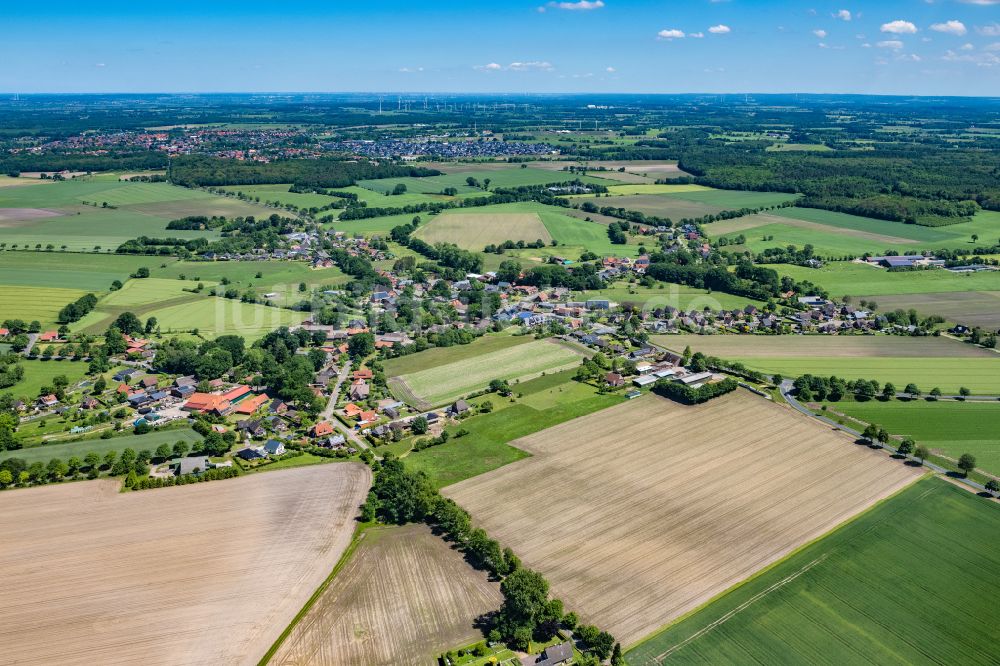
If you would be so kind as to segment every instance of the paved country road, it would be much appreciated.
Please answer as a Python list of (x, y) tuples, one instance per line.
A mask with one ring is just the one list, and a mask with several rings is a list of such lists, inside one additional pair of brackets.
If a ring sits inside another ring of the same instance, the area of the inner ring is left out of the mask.
[[(836, 422), (827, 417), (816, 414), (800, 403), (792, 394), (793, 381), (785, 379), (780, 386), (781, 395), (794, 409), (811, 418), (817, 419), (837, 429), (852, 435), (859, 439), (862, 439), (862, 432)], [(985, 487), (981, 484), (964, 477), (952, 476), (949, 470), (929, 462), (924, 462), (924, 466), (938, 473), (942, 474), (979, 492), (985, 491)], [(886, 445), (885, 447), (899, 456), (896, 448)], [(899, 394), (904, 396), (907, 394)]]

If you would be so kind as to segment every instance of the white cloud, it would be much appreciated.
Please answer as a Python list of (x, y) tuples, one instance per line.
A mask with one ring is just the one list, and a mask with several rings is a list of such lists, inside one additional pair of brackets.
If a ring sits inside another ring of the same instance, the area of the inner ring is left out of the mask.
[(425, 67), (418, 67), (414, 68), (408, 67), (403, 67), (399, 69), (399, 72), (404, 73), (408, 73), (423, 72)]
[(994, 23), (982, 26), (977, 26), (976, 31), (980, 34), (986, 36), (992, 36), (990, 37), (1000, 36), (1000, 23)]
[[(983, 48), (984, 51), (1000, 51), (1000, 42), (996, 42), (988, 45)], [(971, 46), (971, 44), (968, 44), (962, 47), (963, 50), (972, 50), (964, 48), (967, 46)]]
[(98, 68), (102, 68), (106, 67), (106, 64), (104, 63), (96, 63), (94, 66)]
[[(571, 11), (588, 11), (598, 9), (605, 7), (603, 0), (580, 0), (576, 2), (549, 2), (547, 6), (552, 8)], [(544, 10), (544, 7), (540, 7), (539, 10)]]
[(709, 28), (708, 31), (713, 34), (727, 34), (731, 32), (731, 28), (726, 25), (722, 24), (718, 24)]
[(487, 71), (498, 71), (504, 69), (500, 64), (493, 62), (483, 65), (479, 65), (475, 66), (475, 69)]
[(897, 57), (897, 61), (906, 62), (921, 62), (921, 57), (916, 54), (904, 54)]
[(931, 25), (930, 29), (934, 31), (959, 36), (965, 35), (967, 32), (967, 28), (961, 21), (955, 20), (949, 20), (942, 23), (936, 23)]
[(913, 34), (917, 32), (916, 26), (911, 22), (903, 20), (895, 20), (884, 24), (880, 28), (882, 32), (896, 34)]
[(554, 69), (552, 64), (546, 61), (530, 61), (526, 62), (512, 62), (507, 68), (513, 71), (549, 71)]
[(817, 29), (812, 31), (815, 36), (821, 39), (825, 38), (828, 34), (826, 30), (821, 29)]
[(610, 67), (606, 67), (605, 70), (608, 73), (614, 73), (617, 71), (615, 67), (614, 67), (608, 66)]
[(664, 29), (659, 31), (657, 35), (658, 39), (665, 40), (681, 39), (685, 37), (685, 33), (681, 30), (677, 29)]
[(846, 9), (841, 9), (833, 15), (834, 17), (844, 21), (852, 21), (852, 15), (850, 11)]
[(958, 1), (967, 4), (985, 6), (1000, 5), (1000, 0), (960, 0)]
[(704, 37), (704, 33), (702, 32), (697, 32), (693, 33), (689, 33), (688, 37), (693, 38), (700, 39)]
[(884, 41), (879, 41), (876, 45), (880, 48), (885, 48), (889, 49), (898, 50), (903, 48), (903, 42), (896, 40), (888, 40)]
[(987, 52), (974, 54), (970, 53), (959, 54), (952, 50), (948, 50), (942, 58), (942, 60), (950, 62), (965, 62), (972, 63), (981, 67), (992, 67), (1000, 65), (1000, 57), (993, 53)]

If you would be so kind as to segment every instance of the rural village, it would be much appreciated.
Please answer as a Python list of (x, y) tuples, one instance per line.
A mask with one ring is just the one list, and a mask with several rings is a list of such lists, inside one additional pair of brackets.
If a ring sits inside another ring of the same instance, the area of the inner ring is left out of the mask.
[[(77, 100), (91, 118), (46, 99), (0, 102), (12, 134), (0, 134), (0, 525), (14, 536), (0, 559), (14, 586), (0, 606), (0, 632), (12, 663), (165, 663), (494, 666), (698, 663), (998, 663), (996, 534), (1000, 521), (1000, 190), (994, 161), (1000, 117), (994, 104), (961, 106), (961, 140), (937, 128), (949, 112), (923, 106), (907, 111), (851, 98), (803, 101), (767, 95), (738, 107), (706, 100), (566, 99), (356, 95), (263, 102), (253, 97)], [(908, 156), (889, 185), (883, 161)], [(844, 194), (836, 169), (849, 171), (851, 192)]]

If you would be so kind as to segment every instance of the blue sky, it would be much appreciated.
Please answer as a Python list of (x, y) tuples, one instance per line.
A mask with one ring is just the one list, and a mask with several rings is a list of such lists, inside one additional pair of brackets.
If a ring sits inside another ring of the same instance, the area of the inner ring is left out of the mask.
[(1000, 0), (890, 0), (877, 2), (777, 0), (589, 0), (562, 2), (511, 0), (389, 0), (304, 2), (180, 0), (165, 3), (50, 1), (9, 3), (4, 9), (0, 59), (0, 90), (10, 92), (402, 91), (427, 92), (802, 92), (1000, 96)]

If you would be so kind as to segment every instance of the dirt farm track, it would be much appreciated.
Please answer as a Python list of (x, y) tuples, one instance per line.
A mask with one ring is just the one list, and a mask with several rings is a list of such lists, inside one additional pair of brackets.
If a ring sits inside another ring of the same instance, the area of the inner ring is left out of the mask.
[(0, 493), (0, 569), (4, 574), (4, 590), (0, 597), (0, 662), (8, 664), (255, 664), (324, 580), (351, 539), (358, 506), (370, 486), (370, 471), (361, 464), (341, 463), (262, 473), (242, 478), (121, 494), (117, 481), (89, 481)]
[(568, 422), (511, 443), (534, 456), (448, 487), (443, 491), (471, 513), (475, 524), (518, 554), (527, 566), (547, 575), (554, 595), (580, 614), (582, 620), (610, 631), (627, 647), (919, 477), (920, 473), (782, 406), (742, 391), (691, 408), (651, 395)]

